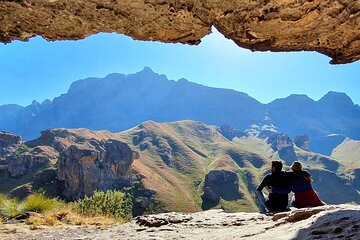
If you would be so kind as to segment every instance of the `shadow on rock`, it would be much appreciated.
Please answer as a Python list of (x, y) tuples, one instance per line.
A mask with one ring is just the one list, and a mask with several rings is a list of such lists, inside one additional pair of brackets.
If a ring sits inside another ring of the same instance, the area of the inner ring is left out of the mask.
[(360, 239), (360, 211), (352, 210), (338, 210), (340, 211), (331, 212), (320, 217), (309, 227), (304, 229), (299, 230), (298, 235), (294, 239), (298, 240), (311, 239)]

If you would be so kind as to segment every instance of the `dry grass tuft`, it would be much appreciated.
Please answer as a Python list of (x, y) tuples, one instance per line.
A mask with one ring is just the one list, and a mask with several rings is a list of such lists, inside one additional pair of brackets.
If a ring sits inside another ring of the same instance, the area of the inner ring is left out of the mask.
[(119, 223), (119, 222), (112, 219), (108, 217), (98, 216), (91, 217), (82, 215), (75, 212), (73, 212), (68, 209), (64, 209), (54, 215), (58, 216), (62, 216), (61, 222), (65, 224), (72, 225), (84, 225), (101, 226), (105, 226), (114, 224)]
[(26, 221), (26, 224), (29, 225), (34, 226), (45, 225), (45, 221), (44, 216), (43, 216), (39, 214), (34, 214), (36, 213), (32, 214)]
[(56, 214), (49, 213), (45, 213), (44, 217), (45, 225), (52, 226), (60, 224), (60, 223), (56, 216), (54, 215)]

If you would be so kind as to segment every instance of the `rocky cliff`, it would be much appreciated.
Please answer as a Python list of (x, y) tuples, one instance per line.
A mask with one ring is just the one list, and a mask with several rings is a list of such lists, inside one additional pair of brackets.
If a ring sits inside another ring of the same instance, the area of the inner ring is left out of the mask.
[(21, 143), (21, 137), (15, 135), (8, 132), (6, 132), (0, 131), (0, 164), (3, 165), (4, 165), (8, 164), (8, 160), (11, 155), (15, 153), (16, 149), (18, 148)]
[(234, 171), (218, 170), (212, 170), (206, 174), (204, 182), (203, 191), (204, 192), (202, 196), (203, 201), (202, 208), (204, 209), (208, 209), (212, 207), (217, 205), (221, 199), (228, 201), (239, 199), (243, 196), (240, 191), (239, 181), (239, 177)]
[(102, 190), (118, 188), (126, 186), (128, 180), (130, 176), (131, 165), (135, 157), (139, 157), (129, 147), (128, 145), (116, 140), (108, 140), (103, 142), (89, 141), (87, 145), (72, 145), (61, 153), (58, 163), (57, 175), (60, 180), (65, 181), (65, 188), (64, 195), (67, 200), (75, 200), (86, 195), (90, 195), (96, 190)]
[(51, 162), (56, 162), (59, 156), (58, 152), (52, 148), (47, 146), (38, 146), (26, 152), (20, 154), (16, 154), (9, 157), (8, 171), (12, 177), (19, 177), (36, 168), (43, 165), (47, 165)]
[(0, 41), (5, 43), (15, 40), (27, 40), (33, 36), (39, 35), (49, 40), (80, 39), (99, 32), (115, 32), (125, 34), (135, 39), (168, 42), (178, 42), (190, 44), (199, 44), (202, 37), (210, 33), (212, 26), (216, 27), (223, 35), (232, 40), (239, 46), (253, 50), (262, 51), (317, 51), (333, 58), (332, 63), (346, 63), (358, 60), (360, 56), (359, 23), (360, 2), (351, 0), (311, 1), (284, 1), (280, 0), (268, 1), (260, 1), (234, 0), (230, 1), (214, 0), (144, 0), (103, 1), (97, 0), (86, 1), (72, 0), (32, 0), (20, 1), (6, 0), (0, 2)]
[[(3, 169), (8, 171), (10, 178), (8, 181), (15, 182), (14, 177), (18, 178), (19, 185), (12, 189), (8, 189), (5, 185), (6, 193), (10, 192), (14, 195), (22, 198), (29, 194), (34, 190), (45, 188), (50, 195), (55, 194), (56, 197), (62, 195), (69, 200), (74, 200), (87, 195), (91, 195), (93, 191), (122, 187), (129, 183), (131, 168), (134, 159), (139, 158), (139, 154), (132, 151), (128, 145), (117, 140), (117, 136), (106, 131), (92, 131), (85, 129), (49, 129), (42, 132), (40, 138), (27, 142), (22, 142), (20, 137), (6, 132), (1, 132), (0, 137), (0, 143), (1, 149), (0, 156), (3, 160)], [(7, 173), (4, 171), (0, 177), (6, 179)], [(52, 186), (57, 189), (47, 189)], [(38, 181), (42, 177), (44, 182)]]

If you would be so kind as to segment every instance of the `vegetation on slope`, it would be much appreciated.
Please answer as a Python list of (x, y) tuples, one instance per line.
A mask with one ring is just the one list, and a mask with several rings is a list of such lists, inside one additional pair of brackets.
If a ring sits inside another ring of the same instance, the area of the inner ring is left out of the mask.
[(132, 215), (132, 205), (131, 196), (127, 195), (127, 193), (109, 190), (105, 192), (99, 191), (95, 191), (93, 195), (89, 197), (85, 196), (83, 199), (79, 200), (74, 203), (74, 209), (80, 213), (89, 216), (104, 216), (108, 217), (113, 218), (120, 221), (126, 221), (131, 219)]
[[(205, 175), (214, 170), (222, 170), (235, 172), (239, 179), (239, 193), (235, 199), (228, 200), (222, 199), (213, 207), (218, 208), (222, 207), (232, 211), (254, 211), (257, 209), (253, 202), (251, 192), (248, 187), (248, 179), (252, 182), (250, 185), (254, 185), (258, 183), (260, 176), (264, 170), (263, 164), (259, 167), (255, 159), (264, 163), (270, 160), (250, 152), (242, 146), (233, 143), (228, 140), (219, 133), (216, 127), (193, 121), (180, 121), (175, 122), (160, 124), (153, 122), (147, 122), (129, 130), (119, 134), (120, 138), (136, 150), (140, 152), (141, 158), (134, 162), (133, 168), (146, 178), (143, 179), (145, 186), (156, 191), (157, 199), (163, 203), (166, 208), (162, 210), (183, 211), (198, 211), (202, 209), (202, 201), (201, 196), (203, 191)], [(234, 161), (234, 152), (241, 157), (238, 162)]]
[(132, 199), (125, 193), (117, 191), (108, 191), (106, 192), (95, 192), (92, 197), (87, 197), (74, 203), (66, 203), (55, 198), (50, 198), (46, 197), (42, 194), (34, 194), (21, 201), (15, 198), (11, 198), (5, 195), (0, 195), (0, 218), (3, 223), (10, 221), (16, 221), (23, 220), (34, 229), (41, 225), (48, 225), (52, 226), (61, 224), (80, 225), (84, 224), (97, 225), (107, 224), (117, 222), (123, 223), (132, 218)]
[[(253, 192), (263, 177), (269, 170), (271, 160), (279, 160), (282, 156), (277, 152), (263, 139), (252, 137), (246, 137), (234, 138), (232, 142), (222, 136), (217, 127), (193, 121), (181, 121), (161, 124), (149, 121), (127, 131), (116, 134), (112, 134), (108, 132), (97, 132), (83, 129), (73, 130), (51, 130), (54, 134), (58, 131), (65, 136), (61, 139), (56, 139), (65, 145), (70, 144), (73, 139), (69, 134), (75, 134), (78, 139), (96, 139), (100, 141), (111, 137), (128, 143), (132, 149), (138, 151), (141, 157), (133, 163), (132, 168), (137, 180), (141, 181), (130, 189), (122, 189), (128, 193), (97, 193), (92, 197), (85, 198), (74, 205), (81, 215), (94, 216), (101, 215), (126, 220), (131, 216), (148, 213), (171, 211), (194, 212), (210, 208), (224, 208), (229, 211), (258, 211), (252, 196)], [(294, 147), (293, 151), (296, 156), (313, 175), (315, 180), (314, 185), (324, 200), (329, 203), (360, 202), (360, 196), (354, 187), (346, 184), (342, 163), (332, 158), (310, 152)], [(63, 186), (56, 179), (55, 165), (35, 169), (21, 178), (10, 178), (6, 173), (0, 174), (0, 181), (7, 184), (0, 185), (0, 192), (6, 192), (19, 197), (21, 192), (28, 187), (34, 192), (43, 192), (50, 197), (57, 197), (61, 194)], [(224, 181), (220, 184), (232, 184), (231, 186), (217, 187), (206, 185), (205, 179), (209, 172), (223, 171), (236, 174), (236, 184)], [(210, 187), (214, 195), (220, 196), (219, 200), (209, 203), (203, 196), (205, 187)], [(153, 196), (151, 192), (155, 193), (155, 197), (145, 209), (135, 207), (151, 198), (144, 197), (147, 190), (146, 196)], [(116, 210), (118, 206), (114, 205), (113, 198), (120, 203), (121, 212)], [(129, 214), (128, 205), (130, 200), (133, 214)], [(290, 166), (284, 166), (287, 171)]]
[(332, 153), (331, 156), (336, 159), (342, 164), (349, 168), (353, 168), (352, 169), (356, 168), (360, 169), (360, 141), (350, 140), (352, 139), (346, 139), (346, 140), (335, 148)]

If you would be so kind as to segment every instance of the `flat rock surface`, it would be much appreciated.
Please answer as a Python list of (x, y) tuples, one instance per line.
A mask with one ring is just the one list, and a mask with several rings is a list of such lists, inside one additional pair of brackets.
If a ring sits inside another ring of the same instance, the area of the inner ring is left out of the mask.
[(109, 239), (113, 240), (120, 239), (132, 239), (136, 240), (147, 239), (244, 239), (360, 239), (360, 207), (351, 205), (339, 205), (337, 206), (330, 205), (309, 209), (293, 210), (269, 216), (256, 213), (227, 213), (221, 210), (211, 210), (203, 212), (189, 214), (179, 213), (167, 213), (155, 215), (137, 217), (130, 222), (122, 225), (114, 225), (103, 228), (95, 227), (72, 226), (68, 227), (46, 227), (36, 230), (30, 230), (28, 226), (19, 224), (9, 224), (5, 225), (0, 228), (0, 239), (8, 240), (19, 239), (76, 239), (80, 240), (91, 239)]

